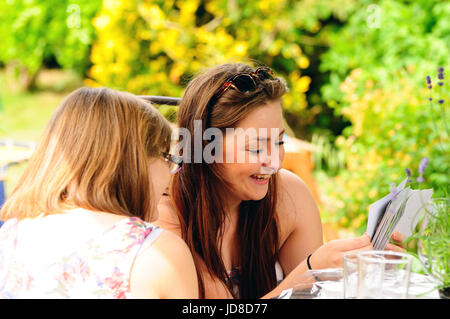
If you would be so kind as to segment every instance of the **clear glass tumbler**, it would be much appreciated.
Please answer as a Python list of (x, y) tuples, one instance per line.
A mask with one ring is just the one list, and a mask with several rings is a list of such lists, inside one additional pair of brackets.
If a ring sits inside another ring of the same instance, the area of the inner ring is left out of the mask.
[(408, 297), (408, 293), (410, 273), (412, 259), (411, 255), (404, 253), (388, 251), (367, 251), (358, 254), (359, 263), (358, 274), (357, 298), (362, 299), (403, 299)]
[(358, 270), (358, 263), (359, 261), (358, 254), (354, 253), (350, 253), (343, 256), (343, 290), (345, 299), (353, 299), (357, 297)]

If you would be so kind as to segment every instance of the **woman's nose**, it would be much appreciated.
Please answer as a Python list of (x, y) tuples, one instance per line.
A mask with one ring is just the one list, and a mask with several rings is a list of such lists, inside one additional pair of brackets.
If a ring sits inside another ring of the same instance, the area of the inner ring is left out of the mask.
[(272, 171), (277, 171), (281, 168), (282, 160), (281, 155), (279, 150), (278, 149), (275, 151), (271, 151), (270, 154), (265, 154), (261, 157), (261, 161), (262, 167), (263, 167)]

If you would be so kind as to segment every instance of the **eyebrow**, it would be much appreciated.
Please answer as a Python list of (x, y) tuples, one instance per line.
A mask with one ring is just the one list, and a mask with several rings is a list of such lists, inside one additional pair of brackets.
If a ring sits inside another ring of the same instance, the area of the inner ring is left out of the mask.
[[(271, 140), (271, 137), (258, 137), (257, 139), (259, 140), (266, 141)], [(285, 133), (285, 129), (284, 129), (280, 132), (279, 137), (280, 137)]]
[[(256, 140), (261, 141), (270, 141), (271, 139), (271, 137), (257, 137)], [(286, 129), (284, 129), (280, 132), (279, 136), (280, 138), (283, 134), (284, 136), (285, 130)], [(252, 140), (254, 140), (253, 138)]]

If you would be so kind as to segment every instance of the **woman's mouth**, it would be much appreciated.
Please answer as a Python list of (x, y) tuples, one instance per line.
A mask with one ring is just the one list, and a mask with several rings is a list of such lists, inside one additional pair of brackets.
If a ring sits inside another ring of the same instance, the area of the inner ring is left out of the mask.
[(250, 177), (253, 181), (259, 185), (263, 185), (267, 183), (272, 175), (273, 174), (254, 174), (250, 176)]

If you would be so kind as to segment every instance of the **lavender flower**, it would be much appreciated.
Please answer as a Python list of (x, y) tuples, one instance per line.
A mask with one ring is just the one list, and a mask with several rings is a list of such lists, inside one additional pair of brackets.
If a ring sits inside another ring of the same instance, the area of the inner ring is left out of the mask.
[(427, 166), (429, 161), (427, 157), (423, 157), (419, 165), (418, 171), (420, 175), (418, 176), (416, 180), (420, 183), (424, 182), (424, 180), (423, 175)]
[(425, 157), (421, 160), (418, 171), (420, 175), (423, 175), (425, 170), (427, 166), (429, 161), (427, 157)]
[(409, 168), (405, 168), (405, 171), (408, 177), (411, 177), (412, 175), (411, 170)]
[(411, 178), (412, 174), (410, 169), (409, 168), (405, 168), (405, 171), (408, 177), (407, 182), (410, 183), (412, 182)]
[(444, 80), (444, 68), (440, 67), (438, 70), (438, 78), (440, 81), (438, 83), (439, 86), (442, 86), (443, 85), (443, 81), (441, 80)]
[(430, 89), (431, 91), (432, 87), (432, 83), (431, 78), (430, 76), (426, 76), (426, 81), (428, 89)]
[[(445, 101), (442, 94), (442, 90), (444, 85), (444, 68), (439, 66), (438, 71), (437, 89), (438, 89), (439, 96), (433, 96), (432, 84), (432, 80), (430, 76), (426, 76), (426, 84), (429, 90), (428, 95), (428, 99), (430, 107), (434, 109), (434, 101), (436, 101), (436, 108), (441, 109), (442, 117), (445, 134), (450, 135), (448, 125), (446, 120), (445, 109)], [(443, 146), (441, 133), (441, 129), (437, 125), (436, 123), (433, 123), (435, 127), (435, 131), (438, 136), (438, 141), (441, 151), (441, 152), (445, 154), (445, 150)], [(419, 175), (418, 181), (422, 183), (423, 179), (422, 172), (420, 177)]]
[[(390, 186), (391, 190), (390, 195), (391, 199), (390, 197), (391, 202), (392, 202), (396, 199), (398, 194), (400, 193), (401, 189), (395, 187), (395, 183), (391, 183)], [(394, 214), (395, 212), (392, 205), (390, 205), (390, 207), (388, 211), (389, 213)]]
[(391, 183), (391, 191), (390, 193), (391, 197), (391, 201), (394, 201), (399, 193), (400, 190), (396, 187), (395, 188), (395, 183)]

